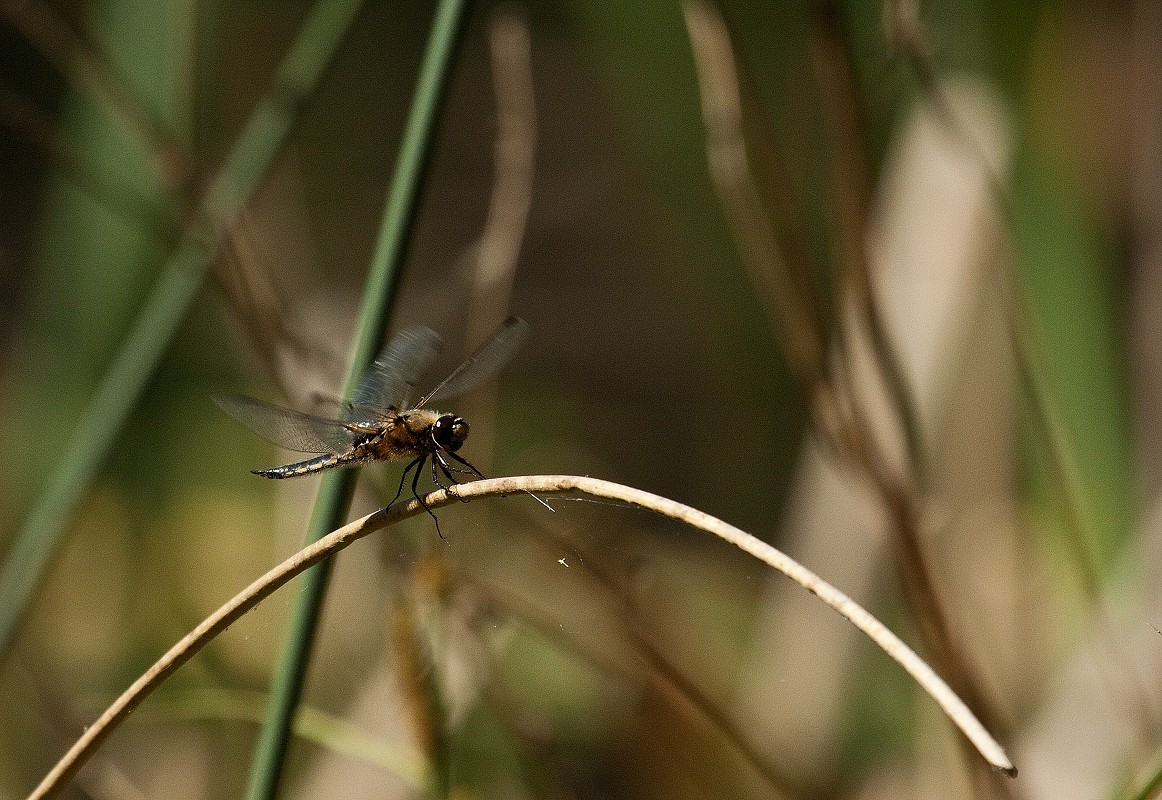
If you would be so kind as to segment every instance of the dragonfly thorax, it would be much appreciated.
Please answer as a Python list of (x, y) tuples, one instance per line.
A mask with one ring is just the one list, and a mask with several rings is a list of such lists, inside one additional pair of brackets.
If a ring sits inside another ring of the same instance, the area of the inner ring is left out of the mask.
[[(456, 415), (421, 408), (407, 410), (394, 415), (394, 424), (389, 423), (382, 431), (385, 455), (379, 456), (391, 460), (399, 460), (406, 456), (412, 456), (436, 451), (455, 452), (464, 444), (469, 432), (469, 425), (463, 418)], [(386, 455), (387, 448), (394, 451), (390, 455)]]

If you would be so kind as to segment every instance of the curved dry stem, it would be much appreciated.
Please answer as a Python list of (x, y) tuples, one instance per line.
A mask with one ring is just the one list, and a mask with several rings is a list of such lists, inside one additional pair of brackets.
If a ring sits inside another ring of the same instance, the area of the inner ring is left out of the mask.
[[(460, 500), (528, 492), (540, 495), (578, 493), (620, 502), (665, 516), (720, 537), (794, 580), (856, 626), (904, 668), (938, 704), (992, 767), (1013, 777), (1017, 772), (1002, 748), (954, 692), (911, 648), (851, 598), (782, 552), (742, 530), (694, 508), (660, 496), (615, 483), (589, 477), (548, 475), (495, 478), (457, 485), (452, 491), (436, 490), (422, 499), (432, 509)], [(55, 797), (106, 738), (161, 683), (226, 628), (297, 575), (366, 535), (424, 510), (419, 499), (376, 511), (337, 530), (309, 545), (262, 576), (204, 620), (177, 643), (121, 695), (87, 730), (28, 797), (32, 800)]]
[[(771, 323), (786, 351), (788, 360), (808, 388), (823, 376), (824, 348), (815, 300), (799, 275), (810, 272), (810, 262), (803, 257), (797, 264), (786, 259), (753, 174), (744, 133), (745, 117), (739, 80), (726, 23), (707, 2), (684, 2), (682, 8), (694, 56), (706, 136), (707, 158), (714, 184), (746, 270)], [(792, 252), (798, 256), (805, 252), (800, 246)], [(788, 182), (780, 180), (774, 183), (781, 188)]]
[(496, 319), (503, 318), (508, 312), (519, 254), (525, 233), (532, 195), (537, 135), (536, 110), (531, 61), (531, 41), (527, 20), (516, 11), (502, 6), (493, 13), (488, 24), (498, 132), (494, 146), (494, 183), (485, 224), (477, 248), (465, 338), (472, 342), (481, 341), (490, 333)]

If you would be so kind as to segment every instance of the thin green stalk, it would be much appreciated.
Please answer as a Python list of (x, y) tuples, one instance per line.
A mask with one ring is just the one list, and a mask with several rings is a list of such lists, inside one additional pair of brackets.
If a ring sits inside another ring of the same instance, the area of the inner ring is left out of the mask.
[[(348, 720), (305, 705), (296, 716), (294, 732), (297, 736), (334, 753), (344, 755), (375, 767), (405, 783), (408, 788), (418, 792), (426, 785), (425, 759), (417, 749), (359, 727)], [(189, 721), (195, 722), (219, 721), (261, 724), (267, 703), (267, 697), (264, 693), (242, 689), (205, 687), (178, 692), (164, 699), (155, 697), (148, 712), (149, 720), (158, 722)]]
[[(415, 216), (434, 137), (438, 113), (464, 21), (467, 0), (443, 0), (437, 10), (401, 145), (363, 298), (344, 395), (351, 396), (359, 379), (376, 355), (386, 332), (391, 303), (401, 274), (401, 267)], [(330, 561), (325, 561), (304, 575), (305, 584), (298, 600), (288, 637), (271, 688), (271, 698), (252, 764), (247, 797), (251, 800), (265, 800), (276, 796), (287, 752), (295, 710), (301, 696), (309, 658), (330, 573)], [(315, 541), (344, 522), (357, 474), (356, 469), (328, 472), (321, 481), (308, 532), (308, 541)]]
[(173, 251), (121, 347), (80, 418), (74, 435), (63, 447), (61, 459), (15, 540), (0, 576), (0, 654), (7, 652), (11, 639), (79, 501), (92, 480), (199, 289), (217, 245), (264, 178), (297, 118), (302, 103), (314, 90), (362, 5), (362, 0), (339, 0), (317, 3), (282, 64), (271, 91), (258, 106), (202, 201), (196, 225), (191, 225)]

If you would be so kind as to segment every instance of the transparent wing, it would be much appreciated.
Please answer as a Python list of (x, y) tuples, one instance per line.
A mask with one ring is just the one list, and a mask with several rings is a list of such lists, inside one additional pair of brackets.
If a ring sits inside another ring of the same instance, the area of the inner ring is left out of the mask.
[(474, 353), (442, 382), (416, 404), (417, 409), (428, 403), (456, 396), (469, 390), (494, 374), (505, 365), (522, 345), (528, 333), (528, 323), (514, 316), (508, 318)]
[(325, 394), (316, 392), (309, 395), (308, 415), (326, 420), (336, 420), (346, 424), (375, 425), (383, 421), (385, 408), (381, 407), (373, 408), (369, 406), (353, 404)]
[(397, 334), (379, 355), (363, 379), (351, 402), (352, 413), (360, 415), (360, 407), (370, 409), (403, 408), (417, 382), (432, 364), (442, 347), (442, 339), (435, 331), (423, 326), (416, 326), (404, 330)]
[(313, 416), (329, 419), (342, 420), (346, 421), (351, 410), (351, 404), (343, 401), (333, 396), (319, 392), (313, 392), (308, 396), (307, 413)]
[(340, 422), (287, 409), (242, 396), (213, 397), (216, 405), (246, 427), (272, 443), (300, 452), (319, 454), (336, 452), (350, 445), (356, 435)]

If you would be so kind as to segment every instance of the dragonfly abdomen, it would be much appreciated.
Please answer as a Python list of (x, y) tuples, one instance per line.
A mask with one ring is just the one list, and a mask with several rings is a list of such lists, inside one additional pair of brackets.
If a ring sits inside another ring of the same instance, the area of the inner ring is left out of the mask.
[(291, 478), (310, 474), (335, 467), (353, 466), (375, 460), (387, 458), (387, 454), (381, 454), (377, 446), (383, 439), (382, 433), (378, 431), (367, 435), (353, 446), (341, 452), (328, 454), (301, 462), (260, 470), (253, 470), (253, 474), (276, 479)]
[(337, 466), (343, 463), (338, 455), (329, 454), (301, 462), (260, 470), (252, 470), (253, 474), (275, 479), (290, 478), (313, 473)]

